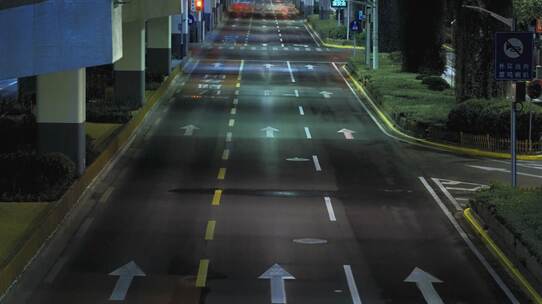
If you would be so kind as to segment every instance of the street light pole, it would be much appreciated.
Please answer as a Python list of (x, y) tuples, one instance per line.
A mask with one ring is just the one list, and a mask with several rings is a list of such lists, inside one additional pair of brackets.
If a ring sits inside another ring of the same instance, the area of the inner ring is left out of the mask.
[(373, 8), (373, 38), (372, 36), (373, 44), (372, 43), (373, 51), (373, 70), (377, 70), (379, 67), (379, 42), (378, 44), (379, 36), (379, 7), (378, 9), (379, 4), (379, 0), (374, 0), (374, 2), (372, 6)]

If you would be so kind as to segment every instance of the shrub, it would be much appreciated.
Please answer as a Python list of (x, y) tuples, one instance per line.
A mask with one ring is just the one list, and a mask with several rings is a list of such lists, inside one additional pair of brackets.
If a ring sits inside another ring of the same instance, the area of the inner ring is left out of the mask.
[(439, 76), (427, 76), (422, 79), (422, 83), (428, 86), (429, 89), (435, 91), (442, 91), (446, 89), (450, 88), (450, 86), (444, 79)]
[(0, 154), (0, 171), (3, 173), (0, 176), (0, 200), (5, 201), (53, 201), (59, 199), (74, 180), (76, 171), (75, 165), (65, 154), (57, 153), (40, 154), (25, 152), (13, 152), (15, 153)]
[(91, 122), (104, 123), (119, 123), (123, 124), (128, 122), (132, 117), (131, 108), (128, 106), (124, 106), (112, 103), (98, 102), (96, 103), (87, 103), (86, 116), (87, 114), (87, 121)]
[[(502, 99), (493, 99), (489, 100), (483, 99), (472, 99), (456, 105), (449, 113), (447, 126), (451, 131), (462, 132), (473, 134), (488, 134), (500, 137), (508, 138), (510, 130), (510, 102)], [(518, 135), (519, 139), (528, 139), (529, 129), (530, 112), (532, 112), (532, 131), (533, 139), (538, 139), (542, 131), (542, 111), (539, 107), (526, 103), (524, 110), (517, 115), (518, 119), (517, 128), (518, 126)]]
[(37, 139), (37, 127), (35, 117), (30, 114), (22, 114), (20, 115), (7, 115), (0, 118), (0, 138), (2, 139), (2, 143), (0, 146), (0, 153), (14, 152), (20, 150), (35, 150)]

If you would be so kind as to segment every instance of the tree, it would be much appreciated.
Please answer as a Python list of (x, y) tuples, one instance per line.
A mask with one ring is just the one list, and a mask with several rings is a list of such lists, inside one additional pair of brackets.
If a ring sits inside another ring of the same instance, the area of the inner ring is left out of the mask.
[(444, 60), (441, 50), (444, 39), (444, 34), (445, 0), (411, 0), (407, 1), (399, 1), (399, 5), (401, 14), (401, 49), (403, 57), (403, 70), (409, 72), (421, 72), (434, 74), (438, 74), (442, 73), (444, 66)]
[(482, 7), (506, 17), (512, 16), (513, 0), (455, 0), (453, 4), (456, 20), (454, 28), (455, 36), (455, 41), (454, 46), (456, 54), (456, 97), (459, 102), (472, 98), (484, 98), (499, 97), (505, 95), (505, 84), (494, 81), (494, 33), (498, 31), (506, 31), (510, 30), (507, 26), (486, 14), (475, 11), (462, 7), (463, 4), (478, 6)]
[(514, 14), (520, 24), (526, 25), (536, 18), (542, 18), (542, 0), (514, 0)]

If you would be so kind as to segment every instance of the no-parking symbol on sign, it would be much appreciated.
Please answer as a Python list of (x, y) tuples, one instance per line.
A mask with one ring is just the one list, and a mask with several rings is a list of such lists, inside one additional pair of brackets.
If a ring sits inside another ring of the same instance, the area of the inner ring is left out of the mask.
[(495, 80), (517, 81), (528, 80), (532, 79), (533, 67), (533, 56), (534, 38), (533, 33), (527, 32), (503, 32), (495, 34)]

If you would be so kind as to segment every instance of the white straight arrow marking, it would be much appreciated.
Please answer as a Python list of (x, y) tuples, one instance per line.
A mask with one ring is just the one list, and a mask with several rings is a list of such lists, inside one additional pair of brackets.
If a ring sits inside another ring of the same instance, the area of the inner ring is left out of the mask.
[(343, 133), (345, 138), (345, 139), (350, 140), (354, 139), (353, 134), (353, 133), (357, 133), (356, 132), (348, 129), (342, 129), (337, 132), (338, 133)]
[(315, 155), (312, 156), (313, 160), (313, 161), (315, 168), (316, 171), (322, 171), (322, 169), (319, 162), (318, 157)]
[(312, 65), (305, 65), (305, 67), (309, 70), (313, 70), (314, 68), (314, 66)]
[(343, 265), (344, 270), (350, 292), (352, 299), (353, 304), (362, 304), (362, 303), (355, 281), (352, 271), (351, 266), (349, 265)]
[(304, 110), (302, 106), (300, 106), (298, 107), (300, 115), (304, 116)]
[(324, 197), (324, 199), (328, 213), (330, 221), (336, 221), (336, 219), (332, 204), (331, 199), (330, 197)]
[(443, 304), (443, 302), (437, 291), (435, 289), (433, 285), (435, 283), (442, 283), (442, 281), (417, 267), (410, 274), (403, 282), (415, 283), (422, 294), (427, 304)]
[(292, 280), (296, 278), (289, 273), (283, 268), (279, 264), (275, 264), (261, 275), (258, 279), (269, 279), (271, 286), (271, 304), (283, 304), (287, 303), (287, 300), (284, 280)]
[(180, 128), (184, 130), (185, 130), (184, 136), (192, 136), (195, 130), (198, 130), (199, 128), (193, 125), (188, 125)]
[(330, 96), (334, 94), (332, 93), (327, 91), (323, 91), (318, 94), (320, 94), (325, 98), (327, 98), (325, 99), (332, 97)]
[(116, 284), (114, 289), (109, 299), (111, 301), (124, 301), (126, 297), (127, 292), (130, 287), (134, 277), (137, 276), (147, 276), (139, 267), (136, 263), (132, 261), (127, 264), (110, 273), (109, 276), (117, 276), (119, 277)]
[(279, 130), (269, 126), (268, 127), (261, 129), (261, 131), (265, 131), (266, 133), (266, 137), (269, 138), (274, 138), (274, 134), (275, 132), (279, 132)]
[(312, 139), (312, 136), (308, 127), (304, 127), (305, 132), (307, 140), (308, 139)]

